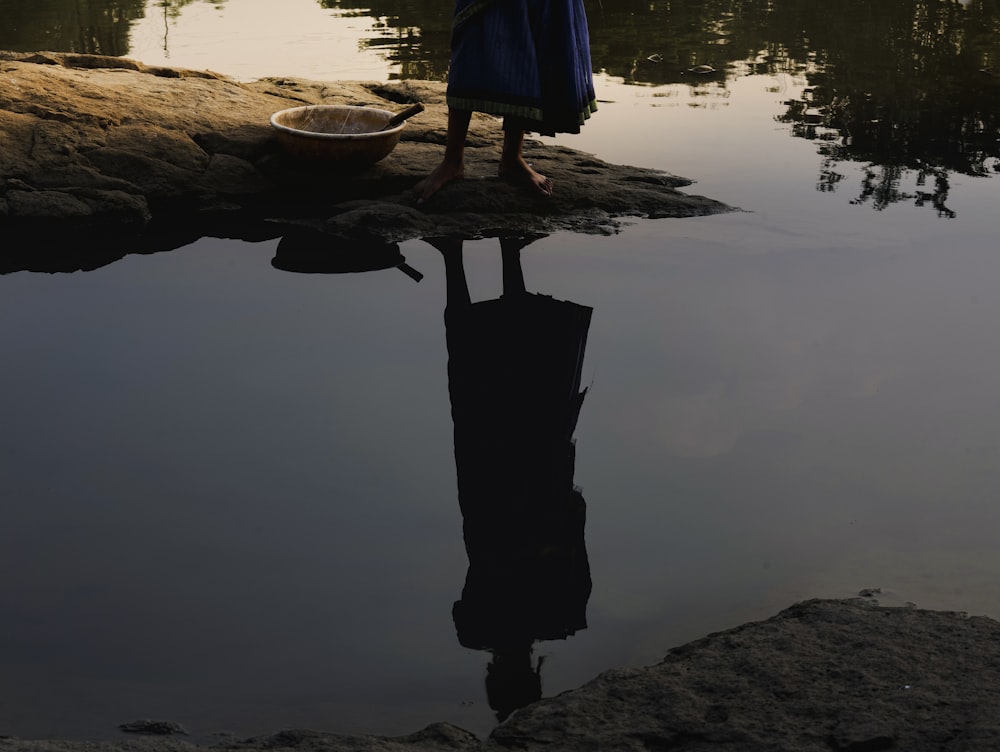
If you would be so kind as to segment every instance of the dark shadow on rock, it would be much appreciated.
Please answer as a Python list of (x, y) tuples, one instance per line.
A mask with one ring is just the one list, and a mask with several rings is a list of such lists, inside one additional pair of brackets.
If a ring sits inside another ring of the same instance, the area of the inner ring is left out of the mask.
[(452, 609), (459, 641), (464, 647), (491, 652), (486, 681), (489, 702), (500, 720), (541, 697), (541, 659), (533, 661), (533, 644), (538, 641), (564, 639), (586, 627), (586, 607), (592, 587), (584, 537), (586, 502), (574, 483), (575, 449), (573, 435), (586, 390), (581, 388), (581, 373), (592, 308), (525, 291), (519, 251), (536, 237), (502, 238), (504, 293), (500, 298), (472, 303), (464, 276), (461, 240), (430, 240), (445, 258), (448, 298), (445, 314), (449, 376), (459, 500), (469, 567), (461, 598)]

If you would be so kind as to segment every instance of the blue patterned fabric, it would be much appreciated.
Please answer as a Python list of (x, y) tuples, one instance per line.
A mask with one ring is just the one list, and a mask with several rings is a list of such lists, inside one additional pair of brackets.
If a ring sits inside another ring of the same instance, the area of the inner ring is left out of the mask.
[(577, 133), (585, 120), (597, 109), (591, 67), (588, 27), (582, 0), (456, 0), (452, 38), (452, 52), (447, 94), (447, 103), (451, 108), (484, 112), (504, 117), (504, 127), (551, 135), (557, 132)]

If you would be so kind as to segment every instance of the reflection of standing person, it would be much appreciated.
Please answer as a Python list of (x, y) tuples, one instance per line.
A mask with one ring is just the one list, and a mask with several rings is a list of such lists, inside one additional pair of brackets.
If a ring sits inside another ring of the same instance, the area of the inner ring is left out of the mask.
[(526, 239), (501, 239), (505, 293), (498, 299), (471, 303), (464, 275), (461, 241), (434, 242), (445, 257), (448, 291), (445, 316), (449, 359), (448, 367), (459, 496), (469, 567), (461, 598), (452, 609), (459, 640), (466, 647), (492, 651), (486, 684), (491, 705), (501, 718), (541, 696), (540, 664), (532, 666), (531, 647), (534, 641), (563, 639), (586, 627), (585, 611), (591, 584), (584, 539), (585, 501), (574, 484), (575, 446), (572, 437), (585, 393), (580, 387), (582, 366), (592, 308), (526, 292), (518, 258)]
[(417, 201), (423, 202), (449, 182), (464, 177), (464, 145), (473, 110), (503, 117), (504, 143), (499, 168), (500, 176), (524, 184), (543, 196), (552, 194), (552, 181), (534, 170), (523, 158), (523, 141), (526, 130), (549, 136), (559, 132), (578, 133), (583, 122), (597, 109), (591, 65), (588, 28), (583, 0), (456, 0), (453, 22), (447, 96), (449, 110), (447, 142), (443, 162), (416, 187)]

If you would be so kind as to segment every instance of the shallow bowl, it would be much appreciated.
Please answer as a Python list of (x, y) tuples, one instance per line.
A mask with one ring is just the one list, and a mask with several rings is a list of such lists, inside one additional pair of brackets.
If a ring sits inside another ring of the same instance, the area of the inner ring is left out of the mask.
[(319, 160), (332, 166), (359, 167), (375, 163), (388, 155), (399, 142), (405, 123), (384, 131), (380, 130), (396, 113), (376, 108), (344, 105), (310, 105), (281, 110), (271, 116), (270, 123), (275, 130), (280, 146), (288, 153), (304, 159)]

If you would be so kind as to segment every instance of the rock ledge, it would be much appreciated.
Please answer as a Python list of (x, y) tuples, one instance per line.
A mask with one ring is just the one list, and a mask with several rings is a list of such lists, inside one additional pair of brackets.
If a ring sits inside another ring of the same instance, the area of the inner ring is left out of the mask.
[[(525, 153), (538, 169), (554, 179), (558, 192), (550, 199), (534, 196), (495, 177), (502, 133), (495, 119), (476, 114), (468, 138), (468, 178), (445, 188), (424, 206), (415, 206), (410, 188), (440, 160), (446, 131), (444, 85), (432, 82), (322, 82), (277, 77), (244, 84), (210, 72), (146, 66), (127, 59), (91, 55), (0, 52), (0, 230), (17, 232), (23, 237), (55, 236), (73, 240), (71, 257), (45, 257), (35, 242), (30, 250), (7, 249), (0, 258), (0, 271), (91, 268), (130, 252), (147, 252), (177, 247), (205, 235), (258, 239), (280, 236), (288, 223), (302, 224), (337, 239), (388, 242), (435, 235), (492, 236), (507, 233), (544, 233), (561, 230), (595, 233), (615, 233), (629, 217), (686, 217), (732, 210), (721, 203), (678, 191), (692, 181), (655, 170), (610, 164), (578, 151), (529, 141)], [(268, 120), (278, 110), (305, 104), (372, 105), (396, 111), (417, 100), (428, 108), (408, 122), (402, 141), (386, 159), (363, 171), (343, 172), (292, 158), (281, 151)]]

